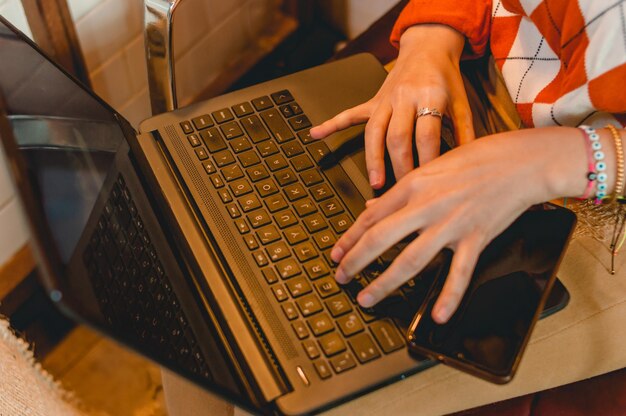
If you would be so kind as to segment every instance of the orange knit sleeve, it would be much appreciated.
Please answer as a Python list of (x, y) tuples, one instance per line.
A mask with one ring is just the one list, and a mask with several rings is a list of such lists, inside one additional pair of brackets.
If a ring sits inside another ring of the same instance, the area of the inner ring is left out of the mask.
[(394, 46), (398, 47), (400, 38), (404, 31), (413, 25), (425, 23), (436, 23), (448, 25), (464, 35), (468, 41), (462, 58), (469, 59), (480, 57), (485, 53), (489, 39), (491, 20), (492, 0), (465, 0), (461, 1), (445, 0), (410, 0), (400, 15), (392, 31), (390, 39)]

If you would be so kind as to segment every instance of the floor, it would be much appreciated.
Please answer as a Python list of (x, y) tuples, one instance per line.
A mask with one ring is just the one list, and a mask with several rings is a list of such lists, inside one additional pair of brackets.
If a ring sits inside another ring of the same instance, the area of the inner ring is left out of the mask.
[(56, 379), (60, 381), (65, 389), (74, 393), (83, 406), (96, 414), (100, 412), (116, 416), (165, 416), (166, 412), (159, 367), (145, 359), (109, 340), (105, 339), (86, 327), (78, 326), (46, 356), (41, 365)]

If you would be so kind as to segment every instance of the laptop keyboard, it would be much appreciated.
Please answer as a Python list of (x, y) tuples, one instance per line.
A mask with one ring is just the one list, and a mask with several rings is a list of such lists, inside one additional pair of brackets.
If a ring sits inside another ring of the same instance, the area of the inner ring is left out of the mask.
[(407, 297), (424, 294), (427, 288), (420, 286), (420, 280), (412, 281), (385, 300), (377, 310), (360, 308), (356, 302), (356, 294), (370, 281), (376, 278), (397, 253), (389, 252), (345, 287), (339, 287), (334, 279), (334, 264), (330, 258), (330, 251), (340, 235), (350, 227), (354, 220), (318, 162), (331, 154), (325, 142), (312, 139), (309, 133), (311, 123), (290, 92), (284, 89), (278, 92), (181, 122), (180, 126), (189, 144), (221, 199), (250, 253), (263, 275), (306, 354), (312, 361), (320, 377), (324, 379), (370, 362), (404, 347), (405, 342), (397, 326), (397, 317), (412, 319), (413, 313), (407, 310)]
[(134, 334), (136, 344), (156, 356), (175, 363), (193, 373), (208, 379), (212, 377), (198, 344), (162, 264), (159, 259), (147, 230), (121, 174), (117, 179), (106, 203), (101, 217), (83, 254), (83, 260), (94, 285), (94, 291), (106, 323), (117, 331), (123, 331), (125, 335)]

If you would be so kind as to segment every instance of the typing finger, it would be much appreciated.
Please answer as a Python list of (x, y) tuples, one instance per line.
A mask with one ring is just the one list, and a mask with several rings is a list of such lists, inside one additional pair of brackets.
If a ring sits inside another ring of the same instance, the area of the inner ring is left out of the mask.
[(369, 307), (373, 306), (410, 279), (418, 274), (434, 257), (444, 246), (446, 242), (446, 237), (442, 231), (437, 228), (430, 228), (425, 231), (405, 248), (385, 272), (363, 289), (357, 297), (359, 304), (364, 307)]
[(412, 137), (414, 128), (415, 112), (415, 107), (411, 104), (394, 106), (386, 138), (387, 148), (392, 164), (395, 177), (398, 180), (414, 169), (412, 146)]
[(384, 164), (385, 146), (384, 138), (390, 121), (391, 114), (391, 107), (386, 104), (381, 104), (373, 113), (366, 126), (365, 131), (365, 153), (366, 163), (370, 184), (374, 189), (378, 189), (384, 185), (385, 181), (385, 168)]
[(310, 131), (311, 137), (318, 139), (322, 139), (336, 132), (347, 128), (353, 125), (363, 123), (369, 119), (371, 102), (367, 102), (344, 111), (340, 113), (318, 126), (313, 127)]

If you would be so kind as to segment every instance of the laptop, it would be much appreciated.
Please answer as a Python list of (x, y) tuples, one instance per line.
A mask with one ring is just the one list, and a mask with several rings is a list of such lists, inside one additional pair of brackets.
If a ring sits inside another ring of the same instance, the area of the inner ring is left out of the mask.
[[(313, 141), (308, 134), (309, 127), (374, 96), (387, 74), (372, 55), (359, 55), (237, 91), (145, 120), (136, 132), (122, 116), (42, 54), (32, 42), (0, 16), (0, 133), (32, 232), (42, 280), (52, 300), (67, 315), (90, 326), (245, 409), (258, 414), (308, 414), (318, 412), (435, 365), (433, 361), (409, 354), (405, 340), (405, 331), (432, 283), (448, 269), (449, 255), (442, 253), (418, 276), (372, 310), (360, 308), (354, 299), (361, 288), (380, 274), (402, 248), (400, 244), (373, 263), (348, 286), (337, 286), (329, 252), (337, 238), (348, 229), (373, 193), (368, 183), (362, 147), (354, 149), (363, 127), (354, 127), (326, 141)], [(545, 240), (555, 248), (547, 269), (554, 274), (571, 228), (560, 224)], [(547, 209), (548, 216), (533, 222), (538, 229), (549, 231), (554, 209)]]

